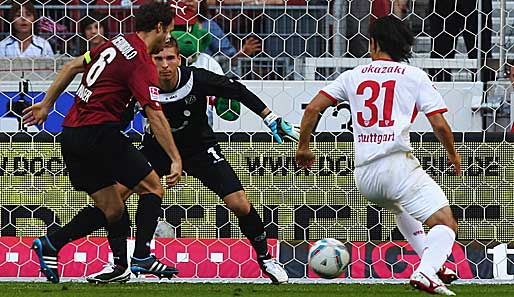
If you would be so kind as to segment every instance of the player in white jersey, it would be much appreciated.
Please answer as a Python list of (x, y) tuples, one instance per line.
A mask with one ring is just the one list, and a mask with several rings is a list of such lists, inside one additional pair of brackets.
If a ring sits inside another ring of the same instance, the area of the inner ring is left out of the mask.
[[(457, 276), (443, 265), (450, 253), (455, 240), (457, 225), (445, 195), (441, 189), (421, 167), (419, 162), (412, 153), (409, 134), (410, 127), (418, 112), (425, 113), (434, 130), (436, 136), (446, 149), (450, 163), (454, 165), (455, 172), (460, 175), (460, 156), (454, 146), (453, 134), (442, 114), (447, 111), (446, 105), (428, 77), (422, 70), (399, 62), (408, 60), (413, 42), (412, 32), (395, 16), (387, 16), (377, 20), (370, 32), (370, 49), (372, 62), (342, 73), (334, 82), (322, 89), (305, 110), (301, 125), (301, 134), (296, 157), (297, 164), (302, 167), (309, 167), (313, 164), (315, 156), (309, 147), (310, 137), (320, 113), (330, 106), (342, 101), (349, 101), (354, 125), (355, 161), (355, 178), (358, 189), (369, 200), (395, 213), (398, 228), (421, 258), (421, 263), (411, 277), (410, 283), (416, 288), (432, 293), (446, 295), (456, 295), (445, 286), (441, 279), (449, 282)], [(425, 235), (422, 224), (428, 225), (432, 229)]]

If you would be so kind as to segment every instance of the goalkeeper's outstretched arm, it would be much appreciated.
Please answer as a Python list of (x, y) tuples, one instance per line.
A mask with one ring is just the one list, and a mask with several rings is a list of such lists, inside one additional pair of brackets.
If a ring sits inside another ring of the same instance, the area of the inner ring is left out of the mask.
[(299, 135), (299, 130), (297, 126), (293, 125), (271, 111), (261, 99), (239, 82), (203, 69), (197, 69), (195, 72), (203, 81), (207, 89), (208, 94), (212, 96), (228, 98), (236, 100), (240, 102), (262, 118), (263, 118), (265, 124), (269, 127), (273, 134), (274, 139), (281, 145), (286, 137), (294, 141), (298, 141)]

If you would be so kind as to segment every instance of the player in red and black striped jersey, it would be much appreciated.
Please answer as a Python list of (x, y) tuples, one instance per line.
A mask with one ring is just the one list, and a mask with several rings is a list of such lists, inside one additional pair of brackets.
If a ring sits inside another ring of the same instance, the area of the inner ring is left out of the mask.
[(177, 273), (176, 269), (163, 264), (150, 254), (149, 244), (155, 230), (164, 192), (159, 177), (141, 153), (135, 149), (121, 130), (121, 116), (134, 96), (148, 115), (151, 128), (169, 158), (173, 160), (166, 185), (173, 186), (179, 181), (182, 171), (182, 162), (171, 133), (170, 127), (158, 101), (157, 75), (150, 55), (161, 51), (173, 26), (174, 12), (165, 4), (153, 2), (142, 6), (135, 13), (137, 33), (115, 38), (66, 64), (48, 90), (43, 101), (25, 110), (24, 122), (28, 124), (43, 124), (56, 100), (77, 74), (83, 72), (83, 76), (72, 106), (64, 120), (61, 147), (64, 160), (68, 169), (71, 182), (76, 190), (87, 192), (95, 202), (94, 207), (85, 207), (67, 224), (60, 230), (36, 239), (32, 246), (39, 258), (41, 270), (50, 282), (59, 283), (57, 253), (67, 243), (85, 236), (102, 227), (116, 230), (118, 225), (125, 225), (127, 218), (120, 192), (128, 189), (140, 195), (136, 220), (137, 229), (135, 250), (131, 268), (133, 272), (146, 273), (169, 277)]
[[(256, 253), (258, 262), (263, 273), (269, 276), (273, 283), (283, 283), (288, 281), (287, 271), (268, 253), (267, 237), (262, 219), (249, 201), (239, 178), (225, 158), (207, 118), (207, 97), (211, 96), (232, 98), (239, 101), (253, 112), (261, 116), (272, 132), (275, 139), (280, 143), (286, 137), (297, 140), (298, 134), (291, 124), (276, 115), (254, 94), (241, 83), (206, 70), (193, 67), (180, 67), (180, 58), (176, 41), (170, 37), (170, 41), (161, 52), (153, 57), (158, 70), (161, 92), (159, 100), (162, 104), (164, 113), (168, 120), (182, 158), (184, 171), (189, 175), (199, 179), (202, 184), (217, 194), (231, 211), (237, 216), (240, 229), (250, 242)], [(86, 277), (88, 281), (94, 283), (119, 282), (129, 280), (122, 277), (125, 272), (123, 260), (127, 254), (126, 234), (130, 227), (127, 222), (125, 234), (115, 234), (109, 230), (108, 237), (115, 264)], [(151, 131), (147, 130), (139, 150), (143, 153), (160, 176), (166, 175), (171, 161), (166, 155)], [(131, 193), (123, 193), (122, 197), (128, 198)]]

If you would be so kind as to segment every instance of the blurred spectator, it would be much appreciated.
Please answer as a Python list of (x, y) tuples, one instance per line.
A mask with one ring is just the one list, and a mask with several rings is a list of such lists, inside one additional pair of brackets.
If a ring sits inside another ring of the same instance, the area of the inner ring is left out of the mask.
[(88, 15), (80, 23), (80, 28), (82, 36), (81, 41), (81, 54), (85, 52), (101, 45), (108, 41), (109, 28), (106, 14), (95, 11), (89, 11)]
[(511, 86), (514, 87), (514, 60), (510, 60), (505, 64), (504, 69), (504, 76), (509, 79), (510, 83), (511, 81)]
[(398, 0), (393, 3), (393, 13), (403, 19), (403, 18), (407, 16), (409, 9), (409, 0)]
[[(468, 58), (475, 59), (478, 57), (478, 51), (480, 49), (482, 64), (486, 65), (486, 59), (492, 57), (491, 48), (491, 41), (492, 27), (491, 22), (492, 0), (482, 0), (482, 7), (477, 10), (478, 0), (430, 0), (429, 9), (433, 9), (433, 14), (430, 10), (429, 22), (430, 26), (430, 34), (433, 39), (433, 51), (431, 54), (431, 58), (454, 58), (458, 36), (463, 35), (467, 51)], [(434, 80), (439, 81), (451, 81), (451, 74), (443, 69), (438, 71), (431, 71), (430, 74), (434, 75)], [(482, 81), (494, 80), (494, 72), (484, 66), (481, 71)], [(478, 19), (479, 15), (476, 11), (481, 11), (481, 48), (477, 49), (478, 43)]]
[[(211, 42), (204, 52), (207, 54), (213, 56), (221, 53), (222, 54), (229, 58), (236, 57), (250, 57), (261, 50), (261, 42), (257, 38), (249, 37), (244, 41), (240, 50), (239, 51), (234, 47), (221, 27), (213, 20), (212, 20), (208, 10), (208, 5), (206, 0), (185, 0), (183, 2), (187, 9), (189, 9), (195, 16), (196, 14), (201, 27), (199, 28), (208, 30), (213, 36)], [(176, 20), (180, 19), (180, 15), (177, 15)]]
[(11, 30), (12, 34), (0, 42), (0, 57), (31, 57), (52, 56), (54, 53), (48, 41), (41, 37), (36, 35), (34, 28), (34, 22), (36, 18), (36, 11), (32, 2), (25, 2), (21, 4), (17, 2), (13, 2), (9, 14), (9, 20), (11, 23)]
[(75, 35), (69, 31), (67, 26), (56, 22), (50, 17), (42, 17), (38, 22), (37, 29), (39, 36), (44, 38), (48, 40), (57, 55), (66, 51), (73, 51), (73, 45), (71, 44), (67, 45), (65, 40)]
[(388, 15), (392, 13), (402, 19), (407, 15), (409, 0), (360, 0), (358, 1), (348, 1), (348, 7), (351, 17), (347, 17), (347, 37), (349, 40), (349, 49), (348, 47), (349, 56), (361, 58), (368, 55), (369, 51), (369, 25), (375, 20), (380, 17)]

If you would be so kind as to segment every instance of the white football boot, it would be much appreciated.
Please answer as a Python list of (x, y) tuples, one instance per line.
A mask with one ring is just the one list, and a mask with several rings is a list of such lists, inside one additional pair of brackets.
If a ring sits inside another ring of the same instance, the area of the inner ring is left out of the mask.
[(424, 272), (415, 271), (412, 275), (410, 279), (410, 283), (414, 288), (425, 291), (432, 294), (447, 295), (452, 296), (457, 295), (453, 291), (449, 290), (444, 284), (436, 275), (428, 276)]
[(278, 284), (285, 283), (288, 281), (288, 276), (286, 272), (282, 266), (275, 258), (271, 258), (273, 259), (270, 259), (259, 261), (262, 272), (268, 276), (274, 284)]

